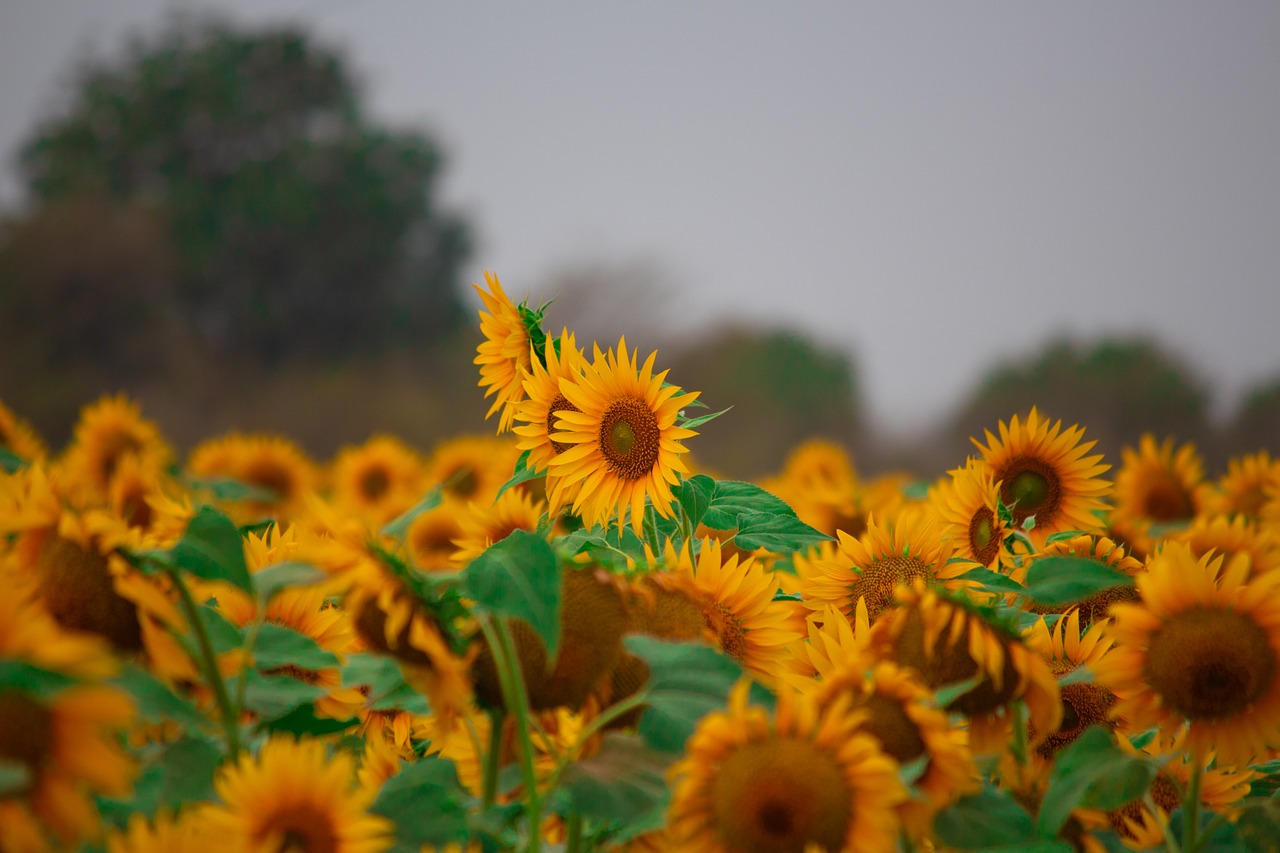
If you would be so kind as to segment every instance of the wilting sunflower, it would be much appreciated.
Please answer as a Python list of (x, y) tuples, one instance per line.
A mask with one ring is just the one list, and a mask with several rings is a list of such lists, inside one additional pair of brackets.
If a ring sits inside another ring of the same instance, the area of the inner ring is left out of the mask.
[(1280, 567), (1280, 529), (1267, 522), (1255, 520), (1243, 515), (1198, 516), (1189, 528), (1170, 537), (1187, 545), (1197, 558), (1213, 552), (1229, 561), (1238, 554), (1246, 556), (1250, 563), (1250, 575), (1270, 573)]
[(1198, 559), (1184, 546), (1170, 543), (1149, 561), (1147, 571), (1136, 580), (1142, 601), (1112, 605), (1110, 633), (1116, 644), (1110, 653), (1093, 667), (1099, 684), (1115, 692), (1119, 700), (1114, 711), (1134, 733), (1156, 726), (1170, 740), (1186, 725), (1186, 745), (1202, 758), (1214, 750), (1223, 764), (1247, 766), (1267, 747), (1280, 742), (1280, 574), (1270, 573), (1249, 578), (1248, 560), (1237, 557), (1225, 565), (1222, 558), (1207, 556)]
[(553, 440), (570, 446), (549, 462), (549, 473), (556, 481), (549, 500), (554, 511), (562, 505), (567, 493), (567, 484), (581, 481), (571, 507), (589, 525), (609, 523), (616, 513), (620, 529), (629, 507), (634, 531), (641, 532), (646, 497), (661, 516), (671, 518), (672, 485), (678, 482), (678, 473), (689, 473), (681, 457), (688, 449), (680, 442), (697, 432), (675, 425), (681, 408), (695, 401), (699, 392), (685, 392), (676, 385), (663, 385), (667, 372), (653, 373), (656, 350), (641, 366), (637, 354), (629, 354), (623, 337), (616, 349), (602, 355), (597, 347), (594, 362), (584, 365), (576, 382), (564, 377), (560, 389), (577, 409), (559, 411)]
[(508, 440), (489, 436), (463, 435), (441, 443), (433, 451), (427, 465), (426, 483), (430, 486), (442, 485), (444, 500), (455, 502), (464, 507), (469, 502), (483, 504), (491, 502), (496, 496), (499, 489), (511, 476), (520, 452), (514, 443)]
[(214, 782), (220, 803), (205, 810), (204, 820), (209, 836), (219, 839), (219, 848), (237, 853), (243, 851), (288, 850), (300, 853), (373, 853), (389, 848), (393, 842), (393, 825), (388, 819), (367, 812), (377, 792), (357, 785), (355, 758), (341, 749), (332, 752), (320, 741), (276, 737), (265, 743), (256, 758), (243, 753), (234, 766), (223, 766)]
[(189, 458), (188, 469), (199, 478), (228, 478), (258, 489), (264, 493), (263, 498), (236, 502), (226, 508), (231, 515), (239, 520), (256, 520), (266, 515), (288, 518), (301, 509), (304, 497), (318, 485), (319, 473), (315, 465), (296, 443), (282, 436), (234, 434), (220, 438), (208, 440), (195, 448)]
[[(1110, 650), (1112, 642), (1104, 633), (1103, 623), (1093, 624), (1082, 636), (1079, 610), (1072, 610), (1049, 627), (1043, 619), (1032, 624), (1029, 631), (1036, 636), (1037, 645), (1044, 650), (1051, 669), (1059, 679), (1083, 666), (1090, 667)], [(1039, 744), (1036, 751), (1043, 758), (1049, 758), (1073, 742), (1089, 727), (1099, 724), (1113, 730), (1116, 724), (1110, 713), (1116, 701), (1115, 693), (1093, 682), (1075, 682), (1059, 688), (1063, 711), (1062, 718), (1057, 730), (1042, 737), (1033, 737)]]
[(809, 608), (820, 609), (828, 603), (837, 606), (849, 620), (858, 623), (858, 610), (864, 607), (869, 623), (873, 624), (893, 602), (894, 591), (898, 585), (919, 579), (928, 584), (964, 585), (955, 578), (972, 567), (959, 562), (947, 564), (952, 552), (931, 515), (919, 509), (903, 509), (893, 522), (883, 525), (873, 518), (862, 536), (856, 539), (842, 532), (835, 558), (797, 559), (795, 564)]
[(535, 531), (546, 506), (514, 488), (502, 494), (491, 506), (471, 504), (468, 513), (459, 516), (459, 522), (462, 530), (455, 542), (456, 546), (452, 559), (457, 565), (465, 565), (481, 555), (488, 547), (504, 539), (516, 530)]
[(480, 369), (479, 385), (485, 388), (485, 397), (496, 396), (486, 415), (486, 419), (501, 410), (498, 432), (503, 433), (511, 428), (517, 408), (524, 396), (523, 378), (531, 363), (531, 338), (523, 314), (505, 293), (496, 274), (486, 271), (484, 275), (490, 293), (473, 284), (489, 313), (479, 312), (481, 331), (485, 338), (478, 346), (474, 362)]
[[(1037, 560), (1054, 557), (1076, 557), (1094, 560), (1135, 578), (1143, 571), (1143, 564), (1126, 553), (1125, 549), (1106, 536), (1095, 534), (1083, 534), (1071, 538), (1058, 541), (1046, 546), (1034, 557), (1021, 561), (1011, 573), (1015, 580), (1024, 581), (1030, 568)], [(1120, 585), (1103, 590), (1077, 603), (1058, 605), (1043, 605), (1034, 601), (1026, 601), (1025, 606), (1030, 612), (1042, 614), (1064, 613), (1071, 609), (1077, 610), (1083, 626), (1087, 627), (1106, 617), (1108, 609), (1113, 603), (1133, 601), (1139, 596), (1133, 585)]]
[(1273, 459), (1267, 451), (1260, 452), (1229, 460), (1227, 472), (1217, 482), (1217, 488), (1209, 501), (1205, 511), (1210, 514), (1241, 515), (1256, 519), (1270, 496), (1280, 489), (1280, 459)]
[(848, 696), (821, 707), (810, 697), (783, 691), (773, 718), (762, 708), (748, 705), (745, 681), (732, 690), (727, 710), (706, 715), (686, 744), (686, 755), (672, 767), (673, 793), (667, 817), (672, 850), (708, 852), (833, 850), (894, 851), (899, 830), (896, 808), (906, 797), (895, 762), (878, 748), (874, 739), (858, 726), (862, 715), (851, 710)]
[(1101, 525), (1096, 512), (1105, 508), (1104, 500), (1112, 485), (1100, 476), (1111, 467), (1101, 463), (1102, 455), (1086, 456), (1096, 442), (1082, 442), (1084, 429), (1078, 425), (1063, 431), (1061, 421), (1052, 424), (1033, 407), (1024, 423), (1015, 415), (1008, 424), (999, 422), (999, 438), (986, 430), (986, 446), (973, 439), (985, 461), (991, 466), (994, 480), (1000, 483), (1001, 499), (1010, 510), (1015, 528), (1021, 528), (1027, 518), (1035, 516), (1035, 527), (1028, 533), (1034, 541), (1041, 545), (1049, 534), (1065, 530), (1095, 530)]
[(545, 367), (538, 359), (531, 359), (531, 367), (524, 380), (525, 400), (520, 404), (515, 417), (522, 425), (514, 427), (513, 431), (520, 437), (517, 442), (520, 449), (529, 451), (528, 468), (536, 470), (545, 469), (551, 461), (569, 446), (551, 439), (551, 434), (557, 430), (556, 419), (559, 412), (577, 410), (561, 391), (561, 380), (566, 377), (572, 381), (579, 377), (586, 359), (582, 351), (577, 347), (574, 335), (565, 329), (557, 340), (548, 342), (545, 352)]
[(95, 496), (105, 494), (116, 468), (123, 457), (130, 455), (148, 457), (155, 465), (164, 465), (171, 459), (172, 452), (154, 423), (142, 417), (140, 409), (123, 395), (106, 397), (83, 409), (74, 430), (73, 439), (59, 465), (67, 475), (81, 478)]
[(934, 511), (941, 520), (941, 534), (953, 547), (955, 556), (963, 557), (989, 569), (995, 569), (1003, 550), (1003, 543), (1009, 532), (998, 511), (999, 495), (999, 484), (994, 481), (992, 469), (984, 460), (971, 458), (964, 468), (954, 470), (929, 493)]
[(1058, 729), (1062, 713), (1057, 682), (1033, 635), (1023, 636), (992, 618), (965, 598), (929, 586), (918, 578), (910, 587), (900, 586), (896, 594), (900, 605), (887, 611), (871, 629), (870, 644), (875, 655), (918, 671), (927, 686), (934, 690), (976, 678), (976, 685), (947, 704), (944, 709), (968, 717), (971, 749), (976, 756), (1002, 751), (1011, 736), (1012, 703), (1025, 701), (1035, 731), (1043, 735)]
[(343, 448), (334, 459), (330, 477), (334, 503), (344, 510), (369, 519), (372, 524), (380, 525), (409, 509), (420, 497), (426, 486), (423, 462), (415, 451), (393, 436), (381, 435), (369, 439), (363, 445)]
[(1159, 526), (1187, 522), (1200, 513), (1210, 497), (1211, 488), (1204, 480), (1202, 461), (1193, 444), (1183, 444), (1175, 450), (1172, 437), (1158, 444), (1152, 434), (1144, 434), (1137, 450), (1126, 446), (1122, 451), (1122, 464), (1116, 475), (1114, 505), (1110, 518), (1111, 528), (1128, 544), (1130, 552), (1141, 556), (1147, 554), (1162, 535)]
[(24, 460), (36, 460), (44, 458), (47, 454), (44, 443), (37, 432), (24, 420), (16, 415), (0, 401), (0, 450), (5, 450)]

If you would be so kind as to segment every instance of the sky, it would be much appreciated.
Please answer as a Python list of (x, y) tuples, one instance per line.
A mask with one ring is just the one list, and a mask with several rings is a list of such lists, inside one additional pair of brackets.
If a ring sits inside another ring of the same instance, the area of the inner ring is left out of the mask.
[[(345, 53), (376, 120), (433, 133), (447, 153), (442, 197), (475, 225), (477, 241), (467, 277), (494, 269), (510, 293), (544, 302), (562, 271), (586, 266), (647, 271), (656, 282), (649, 319), (694, 336), (699, 323), (733, 318), (802, 330), (853, 357), (864, 403), (877, 424), (902, 431), (947, 414), (998, 361), (1030, 356), (1048, 337), (1148, 333), (1194, 367), (1222, 412), (1251, 384), (1280, 375), (1280, 4), (1159, 2), (775, 3), (768, 0), (620, 3), (381, 2), (4, 0), (0, 16), (0, 204), (21, 202), (12, 160), (22, 139), (65, 98), (78, 60), (116, 55), (130, 35), (157, 32), (173, 14), (215, 14), (245, 25), (293, 22)], [(626, 332), (648, 297), (619, 296), (608, 336)]]

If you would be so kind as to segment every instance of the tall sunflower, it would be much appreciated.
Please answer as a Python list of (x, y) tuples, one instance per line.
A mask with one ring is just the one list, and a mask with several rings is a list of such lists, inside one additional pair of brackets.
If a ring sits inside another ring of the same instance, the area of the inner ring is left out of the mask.
[(1027, 518), (1034, 516), (1035, 525), (1029, 536), (1041, 545), (1050, 534), (1065, 530), (1092, 530), (1101, 526), (1096, 512), (1105, 508), (1105, 499), (1112, 484), (1100, 477), (1111, 467), (1101, 463), (1102, 455), (1087, 455), (1096, 442), (1082, 442), (1084, 429), (1076, 425), (1063, 431), (1061, 421), (1050, 423), (1033, 407), (1025, 422), (1015, 415), (1008, 424), (999, 422), (999, 438), (986, 430), (986, 446), (973, 439), (983, 458), (992, 467), (994, 480), (999, 481), (1001, 499), (1010, 509), (1014, 526), (1020, 529)]
[(188, 461), (188, 469), (198, 477), (215, 478), (229, 478), (265, 492), (262, 498), (234, 502), (225, 507), (230, 515), (240, 521), (254, 521), (271, 514), (279, 518), (290, 518), (302, 508), (304, 499), (319, 483), (319, 472), (316, 465), (295, 442), (282, 436), (233, 434), (203, 442), (192, 451)]
[(674, 788), (667, 818), (671, 850), (712, 852), (753, 851), (857, 850), (872, 853), (895, 850), (900, 825), (895, 808), (906, 799), (896, 763), (878, 748), (874, 739), (858, 726), (862, 715), (851, 711), (848, 696), (821, 707), (810, 697), (783, 691), (773, 718), (763, 708), (748, 705), (745, 681), (733, 689), (727, 710), (705, 716), (686, 745), (686, 755), (671, 768)]
[(303, 853), (373, 853), (389, 848), (393, 842), (393, 825), (385, 818), (367, 812), (377, 792), (356, 784), (356, 765), (353, 755), (340, 750), (331, 753), (321, 741), (275, 737), (264, 744), (258, 756), (242, 755), (235, 765), (222, 767), (214, 783), (220, 802), (206, 809), (203, 822), (210, 837), (219, 839), (221, 849), (238, 853), (247, 853), (268, 850), (288, 850)]
[(859, 481), (849, 453), (842, 445), (823, 439), (808, 439), (790, 452), (780, 475), (761, 484), (769, 491), (786, 501), (803, 521), (835, 538), (839, 530), (856, 537), (862, 534), (867, 524), (867, 512), (864, 506)]
[(431, 486), (442, 485), (444, 502), (453, 502), (465, 507), (467, 503), (489, 503), (495, 498), (500, 487), (511, 477), (520, 450), (510, 440), (491, 436), (463, 435), (442, 442), (436, 446), (428, 459), (426, 481)]
[(506, 432), (511, 428), (517, 408), (524, 396), (523, 375), (530, 368), (532, 340), (522, 312), (505, 293), (496, 274), (486, 271), (484, 275), (489, 292), (472, 283), (489, 313), (479, 312), (481, 329), (484, 339), (478, 346), (474, 362), (480, 369), (479, 385), (485, 388), (485, 397), (495, 397), (485, 419), (500, 411), (498, 433)]
[(459, 567), (453, 558), (457, 548), (456, 541), (464, 535), (462, 520), (467, 512), (467, 508), (455, 502), (447, 502), (429, 511), (420, 514), (412, 521), (405, 538), (405, 543), (412, 562), (415, 567), (424, 571), (453, 571)]
[(581, 482), (571, 508), (589, 524), (608, 523), (616, 515), (620, 529), (629, 508), (634, 531), (641, 531), (646, 498), (662, 517), (671, 517), (672, 487), (688, 469), (680, 456), (688, 452), (681, 441), (697, 433), (675, 424), (681, 408), (695, 401), (699, 394), (663, 383), (668, 372), (653, 373), (656, 351), (641, 365), (636, 354), (629, 354), (623, 337), (616, 349), (602, 355), (597, 347), (594, 362), (583, 365), (581, 375), (575, 380), (565, 376), (560, 389), (578, 411), (563, 410), (558, 413), (556, 430), (550, 438), (569, 447), (549, 462), (549, 472), (556, 480), (549, 500), (554, 510), (564, 503), (568, 483)]
[(546, 505), (535, 501), (526, 494), (512, 489), (505, 492), (490, 506), (471, 504), (467, 513), (460, 516), (459, 521), (461, 532), (455, 541), (456, 549), (452, 556), (453, 563), (465, 565), (481, 555), (488, 547), (504, 539), (516, 530), (536, 531)]
[(989, 569), (995, 568), (1002, 554), (1004, 541), (1009, 532), (999, 512), (999, 484), (994, 479), (994, 472), (984, 460), (971, 458), (964, 468), (954, 470), (930, 492), (930, 500), (942, 523), (941, 533), (952, 545), (956, 557), (963, 557)]
[(1229, 560), (1240, 553), (1250, 560), (1250, 575), (1268, 573), (1280, 568), (1280, 527), (1264, 520), (1255, 520), (1243, 515), (1206, 515), (1197, 517), (1188, 529), (1169, 537), (1187, 545), (1195, 556), (1200, 557), (1212, 552)]
[(1215, 750), (1221, 763), (1247, 766), (1266, 748), (1280, 743), (1280, 575), (1274, 572), (1250, 578), (1248, 560), (1207, 556), (1197, 559), (1184, 545), (1170, 544), (1148, 562), (1147, 571), (1137, 579), (1141, 602), (1112, 605), (1110, 633), (1116, 644), (1110, 653), (1093, 667), (1099, 684), (1114, 691), (1119, 699), (1114, 712), (1136, 733), (1154, 726), (1170, 739), (1186, 726), (1187, 747), (1202, 757)]

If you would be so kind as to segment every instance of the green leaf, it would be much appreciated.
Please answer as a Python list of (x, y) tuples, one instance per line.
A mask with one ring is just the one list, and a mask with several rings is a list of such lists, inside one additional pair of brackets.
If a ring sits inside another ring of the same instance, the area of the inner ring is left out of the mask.
[(1106, 590), (1121, 586), (1133, 586), (1134, 581), (1131, 576), (1099, 561), (1082, 557), (1056, 556), (1037, 559), (1029, 567), (1025, 584), (1028, 594), (1036, 603), (1054, 606), (1066, 605), (1081, 601)]
[(394, 821), (395, 827), (395, 846), (391, 849), (400, 853), (417, 853), (425, 844), (442, 845), (452, 841), (466, 841), (469, 833), (467, 818), (473, 799), (460, 785), (454, 764), (441, 757), (424, 757), (411, 764), (402, 764), (400, 772), (384, 783), (369, 811)]
[(934, 822), (934, 831), (938, 838), (950, 847), (974, 851), (1009, 846), (1023, 849), (1036, 839), (1035, 825), (1031, 815), (1005, 791), (989, 787), (976, 794), (964, 797), (937, 815)]
[(711, 503), (716, 487), (715, 481), (706, 475), (699, 474), (686, 479), (672, 490), (690, 523), (691, 529), (696, 529), (703, 519)]
[(1078, 530), (1069, 530), (1065, 531), (1060, 531), (1049, 535), (1045, 541), (1045, 545), (1051, 545), (1062, 541), (1066, 541), (1073, 539), (1086, 533), (1086, 531)]
[(646, 703), (637, 731), (649, 747), (666, 753), (679, 753), (703, 716), (711, 711), (725, 706), (730, 690), (742, 675), (742, 670), (733, 660), (707, 646), (693, 643), (673, 643), (643, 636), (628, 636), (624, 642), (628, 649), (646, 662), (650, 670), (648, 685), (645, 689)]
[(301, 736), (319, 737), (342, 732), (359, 724), (359, 718), (335, 719), (318, 715), (313, 704), (305, 704), (297, 707), (280, 717), (259, 723), (260, 730), (267, 732), (283, 732)]
[(0, 800), (13, 795), (21, 794), (31, 782), (31, 773), (25, 764), (0, 758)]
[(195, 478), (190, 481), (191, 490), (208, 492), (216, 501), (226, 502), (253, 501), (263, 503), (271, 503), (279, 500), (279, 495), (272, 490), (252, 485), (230, 478), (210, 477), (212, 478)]
[(704, 415), (680, 422), (679, 424), (682, 428), (691, 429), (698, 427), (730, 411), (733, 407), (731, 406), (723, 410), (713, 413)]
[(927, 480), (923, 480), (904, 485), (901, 490), (903, 497), (910, 501), (923, 501), (928, 499), (929, 491), (933, 483)]
[(265, 675), (255, 670), (250, 670), (229, 682), (228, 689), (234, 693), (240, 677), (245, 678), (244, 707), (263, 718), (280, 718), (301, 705), (312, 703), (325, 693), (324, 689), (287, 676)]
[(1013, 593), (1023, 595), (1027, 594), (1026, 588), (1010, 577), (982, 566), (978, 566), (961, 574), (959, 579), (975, 581), (981, 584), (988, 590)]
[(0, 659), (0, 688), (25, 692), (40, 698), (46, 698), (76, 683), (75, 679), (62, 673), (46, 670), (19, 660)]
[(316, 670), (338, 666), (340, 662), (335, 654), (320, 647), (314, 639), (286, 626), (267, 621), (259, 627), (253, 651), (254, 663), (262, 672), (288, 666), (304, 670)]
[(261, 601), (268, 602), (279, 592), (285, 589), (306, 586), (326, 579), (329, 575), (321, 569), (311, 564), (292, 562), (284, 562), (267, 567), (253, 575), (258, 595)]
[(25, 460), (11, 452), (6, 448), (0, 446), (0, 468), (4, 473), (11, 474), (17, 471), (26, 464)]
[(985, 674), (981, 673), (968, 679), (945, 685), (937, 689), (934, 694), (934, 701), (940, 708), (946, 708), (953, 702), (976, 688), (985, 678)]
[(786, 502), (756, 485), (743, 481), (716, 481), (715, 491), (701, 523), (715, 530), (737, 530), (739, 515), (760, 513), (776, 515), (795, 516), (795, 512)]
[(1267, 801), (1248, 803), (1241, 812), (1235, 824), (1235, 834), (1240, 844), (1241, 849), (1263, 853), (1280, 853), (1280, 804), (1271, 799)]
[(228, 620), (219, 609), (208, 604), (201, 604), (196, 607), (197, 616), (200, 620), (215, 652), (219, 654), (244, 647), (244, 636), (243, 631)]
[(211, 506), (202, 506), (189, 523), (186, 532), (172, 550), (173, 565), (205, 580), (226, 581), (253, 595), (253, 584), (245, 561), (240, 531), (226, 515)]
[(419, 502), (383, 527), (380, 534), (396, 539), (403, 539), (414, 521), (418, 516), (439, 506), (443, 497), (444, 482), (435, 486), (427, 492)]
[(365, 653), (350, 654), (342, 670), (342, 683), (344, 687), (355, 687), (368, 686), (370, 697), (382, 696), (405, 684), (404, 678), (396, 660), (388, 656)]
[(1075, 807), (1082, 806), (1107, 810), (1116, 809), (1142, 796), (1158, 769), (1158, 764), (1151, 760), (1130, 755), (1119, 748), (1106, 728), (1096, 725), (1088, 729), (1074, 742), (1057, 754), (1049, 778), (1048, 788), (1040, 809), (1039, 824), (1043, 835), (1056, 835)]
[(556, 553), (545, 540), (527, 531), (517, 530), (501, 541), (491, 546), (460, 573), (459, 578), (463, 592), (481, 609), (490, 613), (524, 620), (537, 632), (546, 646), (549, 659), (554, 658), (559, 643), (561, 599), (560, 580), (561, 567)]
[(546, 469), (530, 469), (526, 467), (530, 454), (530, 450), (524, 450), (517, 460), (512, 477), (499, 488), (494, 498), (494, 501), (510, 488), (525, 482), (545, 476)]
[(131, 695), (135, 701), (140, 719), (146, 722), (175, 721), (191, 729), (197, 729), (207, 726), (209, 722), (190, 701), (177, 695), (151, 673), (133, 664), (126, 664), (112, 682)]
[(1094, 675), (1091, 669), (1087, 665), (1081, 664), (1076, 667), (1058, 680), (1059, 688), (1079, 683), (1092, 683), (1094, 680)]
[(735, 525), (738, 531), (734, 537), (735, 544), (741, 549), (749, 551), (764, 548), (772, 553), (785, 554), (804, 551), (832, 538), (792, 515), (781, 515), (761, 513), (751, 513), (739, 516)]
[(569, 794), (575, 810), (587, 818), (618, 821), (627, 824), (665, 808), (670, 792), (665, 780), (665, 772), (672, 759), (670, 755), (657, 752), (647, 747), (639, 737), (613, 732), (605, 734), (599, 752), (591, 758), (571, 763), (562, 775), (561, 785)]
[(213, 784), (213, 777), (223, 758), (222, 750), (212, 742), (188, 736), (183, 737), (166, 746), (159, 760), (159, 764), (163, 770), (156, 805), (176, 807), (191, 802), (216, 799)]

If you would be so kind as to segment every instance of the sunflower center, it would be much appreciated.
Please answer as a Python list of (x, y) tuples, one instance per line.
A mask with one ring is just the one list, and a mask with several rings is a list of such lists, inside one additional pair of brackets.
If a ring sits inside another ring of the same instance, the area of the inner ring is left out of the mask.
[(1045, 758), (1049, 758), (1076, 740), (1085, 729), (1092, 725), (1099, 724), (1114, 728), (1114, 723), (1108, 719), (1108, 714), (1117, 699), (1113, 693), (1092, 683), (1076, 683), (1059, 688), (1063, 712), (1062, 721), (1057, 730), (1046, 737), (1036, 750)]
[(47, 709), (24, 693), (12, 690), (1, 690), (0, 695), (0, 760), (24, 765), (30, 775), (28, 784), (10, 795), (25, 796), (34, 786), (35, 778), (52, 749), (54, 736), (52, 715)]
[(70, 540), (55, 535), (47, 538), (40, 550), (38, 560), (40, 593), (50, 613), (63, 627), (103, 635), (120, 651), (136, 651), (142, 648), (141, 631), (135, 605), (116, 594), (105, 556), (87, 550)]
[(995, 515), (989, 508), (984, 506), (979, 509), (972, 517), (969, 527), (969, 542), (972, 556), (976, 561), (985, 566), (989, 566), (999, 551), (1000, 543), (996, 534)]
[(271, 460), (256, 460), (245, 472), (243, 476), (244, 481), (254, 486), (273, 492), (277, 501), (284, 501), (291, 497), (295, 490), (295, 481), (291, 471)]
[(337, 853), (340, 844), (329, 817), (317, 810), (294, 806), (270, 814), (269, 821), (263, 828), (264, 834), (280, 838), (275, 853)]
[[(1157, 774), (1150, 785), (1149, 792), (1154, 803), (1167, 815), (1172, 813), (1181, 806), (1182, 798), (1178, 786), (1167, 773), (1162, 772)], [(1122, 837), (1136, 838), (1125, 819), (1139, 825), (1143, 824), (1142, 815), (1146, 810), (1141, 799), (1137, 799), (1108, 814), (1109, 823)]]
[[(553, 400), (548, 408), (546, 419), (546, 425), (548, 437), (557, 430), (556, 417), (559, 412), (567, 411), (572, 412), (581, 412), (578, 408), (574, 405), (562, 394), (558, 394)], [(557, 455), (568, 449), (571, 445), (549, 439), (552, 448)]]
[(1014, 524), (1019, 527), (1026, 518), (1034, 515), (1047, 522), (1052, 516), (1058, 505), (1061, 495), (1059, 478), (1053, 468), (1042, 460), (1034, 457), (1019, 455), (1009, 460), (997, 474), (996, 479), (1001, 480), (1001, 497), (1012, 513)]
[(1190, 518), (1196, 514), (1190, 495), (1176, 480), (1165, 478), (1149, 487), (1142, 505), (1142, 511), (1146, 517), (1159, 522), (1168, 522)]
[(1198, 608), (1176, 615), (1151, 638), (1146, 665), (1146, 677), (1168, 706), (1191, 721), (1229, 718), (1245, 710), (1268, 691), (1275, 680), (1277, 661), (1266, 634), (1251, 618), (1229, 610)]
[(385, 468), (379, 466), (370, 468), (364, 472), (360, 480), (360, 491), (362, 496), (369, 501), (376, 501), (384, 495), (389, 489), (391, 482), (389, 474)]
[(140, 441), (133, 435), (127, 432), (117, 432), (103, 437), (100, 461), (100, 475), (102, 484), (109, 483), (124, 456), (128, 454), (137, 454), (143, 447)]
[(704, 616), (703, 607), (682, 592), (651, 585), (641, 589), (643, 607), (637, 610), (633, 630), (642, 634), (670, 640), (683, 641), (699, 640), (705, 636), (705, 630), (712, 627), (710, 614)]
[(926, 746), (920, 735), (918, 726), (912, 721), (902, 703), (882, 694), (874, 693), (865, 699), (861, 706), (869, 711), (869, 718), (864, 728), (880, 742), (882, 750), (901, 764), (905, 764), (925, 753)]
[(859, 598), (865, 599), (869, 620), (873, 623), (881, 613), (891, 605), (894, 591), (899, 584), (909, 584), (916, 579), (923, 579), (927, 582), (933, 582), (932, 566), (915, 557), (892, 555), (875, 559), (859, 572), (857, 580), (849, 586), (850, 616), (852, 616)]
[(652, 471), (659, 458), (661, 434), (656, 416), (642, 399), (628, 397), (614, 401), (604, 412), (599, 430), (599, 445), (611, 471), (622, 479), (629, 480), (641, 479)]
[(836, 759), (807, 740), (777, 737), (742, 745), (722, 761), (711, 787), (711, 804), (716, 828), (726, 848), (747, 853), (801, 853), (812, 843), (828, 850), (844, 849), (852, 817), (852, 796)]
[(717, 637), (723, 652), (727, 655), (740, 662), (744, 659), (746, 648), (745, 631), (741, 621), (727, 604), (721, 602), (715, 602), (704, 611), (704, 618), (707, 626)]
[(454, 497), (465, 500), (473, 496), (481, 484), (475, 473), (475, 468), (469, 464), (457, 468), (446, 478), (444, 491)]

